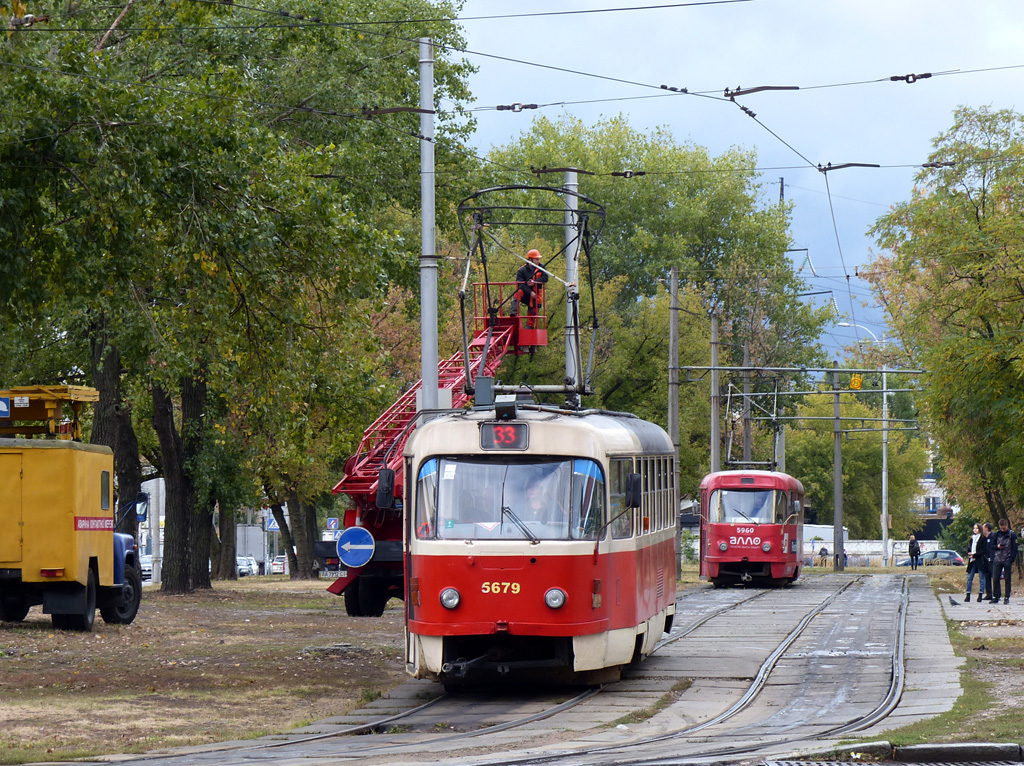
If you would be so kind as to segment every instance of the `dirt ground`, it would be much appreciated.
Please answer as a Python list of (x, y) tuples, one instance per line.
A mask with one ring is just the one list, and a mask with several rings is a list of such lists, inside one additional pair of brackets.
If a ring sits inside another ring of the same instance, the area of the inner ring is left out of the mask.
[(49, 618), (35, 606), (23, 624), (0, 623), (0, 764), (56, 760), (115, 752), (141, 752), (161, 747), (223, 741), (283, 730), (347, 711), (405, 680), (402, 646), (402, 602), (393, 601), (383, 618), (349, 618), (340, 598), (324, 591), (328, 581), (293, 582), (281, 576), (244, 578), (236, 583), (215, 583), (213, 590), (185, 596), (167, 596), (147, 585), (138, 619), (129, 626), (106, 625), (98, 615), (94, 633), (54, 631)]

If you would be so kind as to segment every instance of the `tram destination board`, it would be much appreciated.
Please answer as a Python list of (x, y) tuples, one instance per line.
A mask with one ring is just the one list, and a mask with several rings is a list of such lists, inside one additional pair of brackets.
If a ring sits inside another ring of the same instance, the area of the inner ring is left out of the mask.
[(494, 422), (482, 423), (480, 432), (481, 444), (481, 450), (526, 450), (529, 444), (529, 427), (527, 423), (503, 421), (505, 422)]

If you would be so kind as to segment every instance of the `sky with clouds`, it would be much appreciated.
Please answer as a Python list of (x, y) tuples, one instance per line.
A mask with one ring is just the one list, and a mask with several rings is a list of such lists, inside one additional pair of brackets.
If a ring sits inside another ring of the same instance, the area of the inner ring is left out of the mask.
[[(833, 291), (807, 300), (835, 300), (844, 321), (853, 321), (882, 337), (886, 319), (858, 274), (873, 258), (874, 243), (866, 231), (894, 203), (908, 199), (919, 164), (926, 161), (934, 137), (949, 128), (958, 105), (1024, 110), (1024, 3), (1019, 0), (978, 0), (973, 3), (925, 0), (740, 0), (694, 4), (590, 0), (516, 0), (466, 0), (460, 17), (467, 37), (467, 59), (480, 69), (470, 80), (477, 123), (476, 148), (481, 152), (519, 137), (538, 113), (554, 119), (568, 112), (588, 123), (622, 113), (637, 130), (666, 126), (679, 142), (692, 142), (718, 154), (732, 147), (756, 150), (766, 204), (779, 200), (780, 182), (794, 207), (791, 227), (794, 252), (812, 291)], [(871, 333), (835, 326), (823, 340), (833, 352)], [(723, 91), (759, 86), (797, 86), (799, 90), (757, 92), (728, 101)], [(863, 162), (882, 167), (833, 170), (826, 177), (816, 167)], [(540, 104), (539, 110), (497, 111), (495, 105)], [(668, 94), (660, 85), (686, 88), (690, 94)]]

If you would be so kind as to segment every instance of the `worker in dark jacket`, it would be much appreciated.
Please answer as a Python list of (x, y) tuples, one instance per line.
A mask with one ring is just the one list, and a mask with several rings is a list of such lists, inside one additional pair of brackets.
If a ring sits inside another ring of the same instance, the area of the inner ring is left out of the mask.
[(533, 330), (536, 326), (536, 318), (543, 303), (543, 295), (544, 285), (548, 280), (548, 275), (540, 266), (540, 254), (538, 250), (532, 248), (527, 254), (527, 262), (522, 265), (516, 274), (517, 289), (513, 296), (513, 300), (511, 304), (510, 316), (517, 316), (520, 301), (527, 306), (527, 316), (526, 327)]
[[(992, 574), (993, 580), (993, 603), (998, 602), (1002, 596), (1003, 604), (1008, 604), (1011, 590), (1011, 576), (1012, 566), (1017, 554), (1017, 535), (1009, 526), (1008, 520), (1004, 518), (999, 520), (998, 525), (999, 529), (994, 533)], [(1005, 579), (1005, 593), (1001, 588), (1001, 579)]]

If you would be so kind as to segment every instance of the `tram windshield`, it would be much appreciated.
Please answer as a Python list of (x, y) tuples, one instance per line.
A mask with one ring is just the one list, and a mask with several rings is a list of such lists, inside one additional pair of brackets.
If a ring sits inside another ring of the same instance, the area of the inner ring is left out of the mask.
[(603, 471), (596, 462), (588, 459), (560, 459), (525, 462), (498, 462), (492, 459), (471, 457), (430, 458), (421, 467), (418, 475), (415, 533), (419, 539), (527, 539), (532, 541), (564, 539), (595, 540), (606, 519)]
[(773, 490), (750, 490), (718, 489), (711, 493), (709, 504), (708, 519), (710, 523), (784, 523), (787, 518), (788, 505), (786, 492)]

